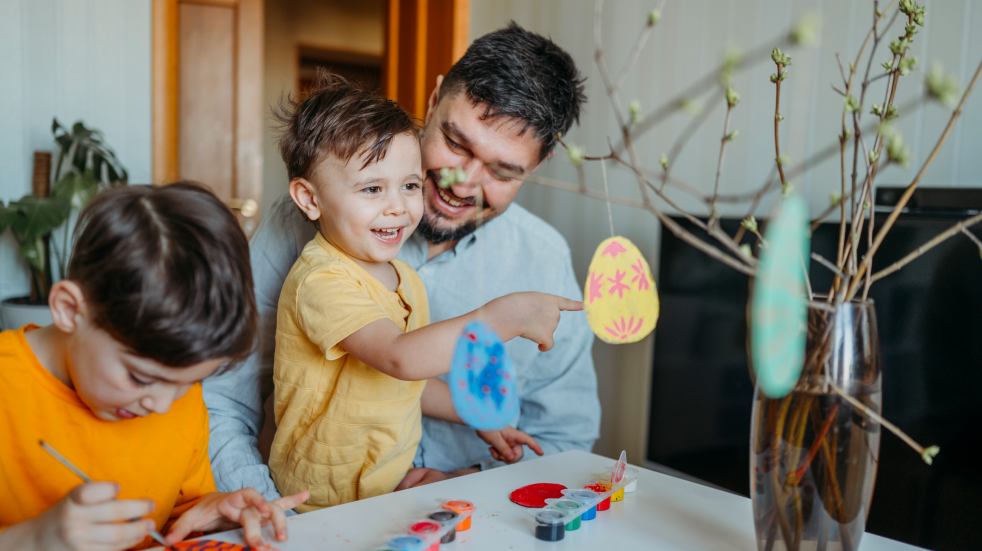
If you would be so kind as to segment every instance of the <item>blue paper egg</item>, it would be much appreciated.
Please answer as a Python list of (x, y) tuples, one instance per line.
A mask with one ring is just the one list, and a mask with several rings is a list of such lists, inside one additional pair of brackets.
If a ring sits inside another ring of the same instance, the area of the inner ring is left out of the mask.
[(464, 422), (477, 430), (495, 430), (507, 426), (517, 418), (519, 411), (515, 372), (501, 340), (486, 324), (476, 321), (468, 324), (457, 341), (450, 369), (448, 381), (455, 410)]

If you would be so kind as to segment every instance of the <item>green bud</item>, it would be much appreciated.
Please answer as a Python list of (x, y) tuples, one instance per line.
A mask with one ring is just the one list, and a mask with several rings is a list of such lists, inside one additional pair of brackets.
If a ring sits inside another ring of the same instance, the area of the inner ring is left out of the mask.
[(887, 152), (887, 157), (889, 161), (899, 164), (905, 168), (909, 165), (910, 157), (910, 150), (904, 144), (902, 136), (899, 132), (895, 132), (888, 138), (886, 146)]
[(772, 50), (771, 57), (773, 62), (777, 65), (786, 67), (791, 65), (791, 57), (787, 55), (778, 48), (776, 47)]
[(784, 120), (784, 118), (783, 114), (779, 113), (776, 113), (775, 116), (775, 121), (776, 119), (779, 123), (780, 122)]
[(654, 27), (660, 21), (661, 17), (661, 11), (658, 9), (653, 9), (648, 13), (647, 24), (650, 27)]
[(733, 141), (739, 136), (739, 132), (738, 130), (734, 130), (727, 133), (724, 137), (724, 141)]
[(922, 455), (922, 459), (926, 464), (931, 465), (935, 456), (939, 454), (940, 449), (937, 445), (932, 445), (925, 449)]
[(582, 165), (584, 161), (584, 154), (581, 148), (574, 145), (570, 145), (567, 149), (568, 156), (570, 161), (574, 166), (578, 167)]
[(856, 111), (860, 108), (858, 100), (850, 94), (846, 96), (845, 101), (845, 108), (846, 112), (851, 113)]
[(669, 160), (667, 156), (663, 153), (660, 157), (659, 162), (663, 170), (667, 170), (669, 164)]
[(928, 96), (932, 99), (950, 107), (954, 105), (959, 91), (959, 86), (955, 77), (946, 73), (940, 64), (934, 64), (926, 77), (925, 84)]
[(831, 193), (830, 196), (830, 205), (832, 206), (836, 206), (840, 204), (842, 199), (842, 197), (837, 193)]
[(911, 56), (902, 59), (899, 66), (901, 75), (906, 76), (912, 72), (916, 66), (918, 61), (916, 57)]
[(889, 60), (882, 63), (881, 66), (885, 71), (890, 72), (893, 70), (893, 65), (892, 60)]
[(758, 224), (756, 218), (752, 215), (745, 217), (741, 222), (741, 226), (749, 231), (754, 232), (758, 231)]
[(878, 104), (873, 104), (871, 110), (871, 114), (874, 115), (878, 117), (882, 117), (883, 115), (882, 107)]
[(780, 78), (778, 74), (776, 73), (770, 75), (770, 80), (772, 83), (776, 83), (783, 79), (784, 78)]
[(747, 257), (750, 258), (753, 256), (752, 249), (750, 245), (746, 243), (740, 245), (739, 249), (742, 254)]
[(907, 49), (909, 45), (908, 41), (904, 39), (896, 39), (890, 43), (890, 50), (894, 55), (899, 56), (903, 55)]
[(735, 107), (740, 101), (740, 95), (731, 87), (727, 87), (725, 93), (726, 100), (727, 104), (730, 108)]
[(455, 183), (455, 173), (448, 167), (442, 167), (439, 172), (440, 178), (438, 183), (439, 187), (443, 188), (447, 188)]
[(868, 161), (870, 165), (875, 165), (877, 162), (879, 158), (879, 154), (876, 150), (872, 150), (868, 152)]
[(700, 113), (702, 109), (701, 103), (687, 98), (681, 101), (680, 105), (681, 109), (691, 115), (696, 115)]
[(639, 119), (641, 106), (639, 100), (632, 100), (628, 105), (629, 120), (631, 125), (637, 124)]
[(791, 195), (794, 191), (794, 185), (792, 181), (788, 181), (784, 184), (782, 184), (782, 195), (786, 197)]
[(782, 167), (788, 166), (791, 162), (790, 156), (786, 154), (781, 154), (776, 160), (777, 164)]
[(789, 39), (794, 45), (801, 46), (814, 46), (818, 44), (818, 39), (821, 29), (821, 18), (813, 12), (804, 16), (796, 22), (789, 34)]

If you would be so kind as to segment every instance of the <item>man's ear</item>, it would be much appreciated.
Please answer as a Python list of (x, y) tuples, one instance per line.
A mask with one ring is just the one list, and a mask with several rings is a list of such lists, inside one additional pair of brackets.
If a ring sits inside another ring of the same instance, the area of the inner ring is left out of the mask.
[(58, 329), (66, 333), (74, 333), (82, 322), (88, 318), (88, 309), (81, 288), (74, 282), (70, 280), (63, 280), (55, 283), (49, 294), (49, 306), (52, 317), (53, 323)]
[(443, 79), (443, 75), (437, 75), (435, 87), (431, 93), (428, 100), (426, 114), (424, 118), (424, 124), (428, 123), (434, 111), (439, 100), (439, 93)]
[(304, 178), (293, 178), (289, 184), (289, 192), (291, 197), (294, 202), (307, 217), (312, 221), (316, 221), (321, 217), (321, 212), (314, 189), (313, 184)]

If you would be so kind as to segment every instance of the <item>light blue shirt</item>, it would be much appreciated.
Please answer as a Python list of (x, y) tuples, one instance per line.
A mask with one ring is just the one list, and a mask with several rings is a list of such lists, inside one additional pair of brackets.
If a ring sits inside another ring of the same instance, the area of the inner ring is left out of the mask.
[[(277, 302), (283, 281), (303, 246), (312, 238), (315, 230), (287, 196), (276, 202), (249, 244), (260, 324), (259, 349), (238, 367), (204, 381), (204, 395), (211, 421), (210, 456), (218, 490), (233, 491), (243, 487), (254, 487), (270, 500), (279, 496), (256, 445), (263, 419), (263, 402), (272, 390), (273, 351)], [(511, 292), (542, 291), (580, 300), (581, 291), (572, 268), (569, 249), (564, 239), (552, 227), (517, 204), (512, 204), (506, 211), (457, 243), (455, 247), (427, 261), (428, 243), (416, 234), (405, 243), (399, 257), (417, 270), (427, 289), (432, 322), (470, 312), (491, 300)], [(521, 408), (512, 425), (535, 437), (546, 453), (591, 448), (599, 433), (600, 409), (591, 354), (593, 338), (583, 312), (564, 312), (555, 333), (555, 347), (541, 354), (535, 343), (518, 337), (505, 344), (516, 370)], [(423, 417), (423, 434), (414, 464), (446, 471), (476, 465), (486, 468), (499, 464), (490, 458), (487, 445), (469, 427)], [(527, 449), (524, 458), (535, 456)]]

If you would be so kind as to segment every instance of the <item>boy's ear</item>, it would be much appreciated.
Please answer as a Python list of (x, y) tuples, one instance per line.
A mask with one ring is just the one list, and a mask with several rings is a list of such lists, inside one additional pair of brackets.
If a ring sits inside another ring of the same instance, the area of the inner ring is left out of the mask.
[(303, 178), (293, 178), (289, 184), (289, 192), (291, 197), (294, 202), (307, 217), (312, 221), (316, 221), (320, 218), (321, 213), (313, 186), (310, 182)]
[(439, 92), (443, 79), (443, 75), (437, 75), (435, 88), (434, 88), (429, 97), (427, 105), (427, 110), (424, 119), (424, 124), (428, 123), (439, 100)]
[(53, 323), (58, 329), (66, 333), (74, 333), (82, 322), (88, 315), (87, 305), (81, 289), (75, 282), (68, 280), (63, 280), (56, 283), (52, 288), (49, 294), (49, 306), (52, 317)]

